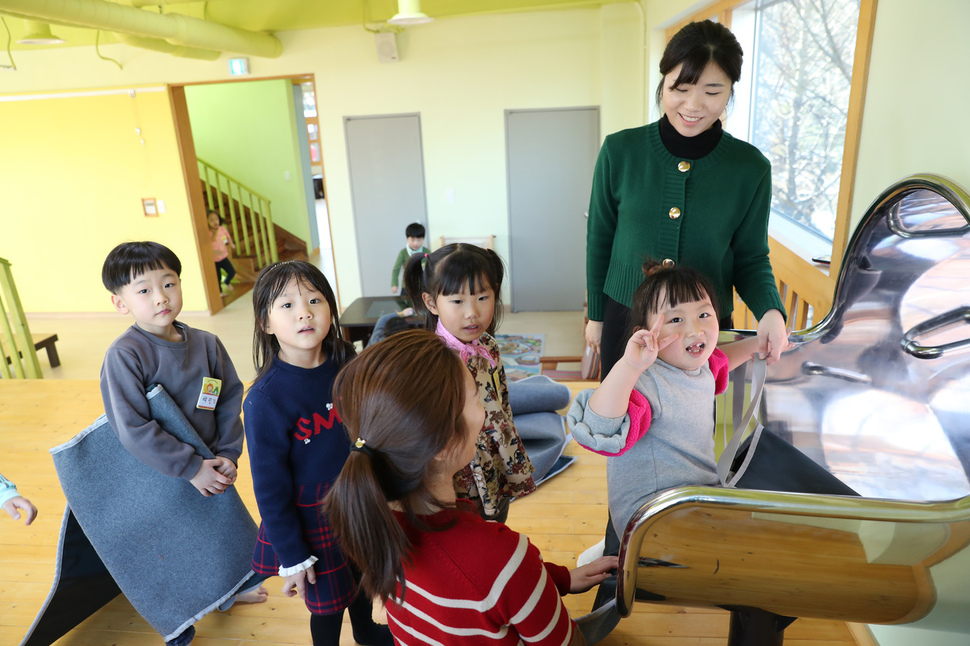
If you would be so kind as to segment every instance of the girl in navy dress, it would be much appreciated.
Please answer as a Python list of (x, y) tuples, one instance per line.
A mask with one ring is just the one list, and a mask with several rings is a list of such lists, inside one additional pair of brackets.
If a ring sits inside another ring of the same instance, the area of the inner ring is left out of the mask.
[(349, 454), (350, 444), (333, 404), (332, 387), (339, 368), (355, 354), (353, 346), (342, 340), (333, 290), (320, 270), (305, 261), (288, 261), (270, 265), (260, 273), (253, 291), (255, 323), (253, 356), (258, 375), (244, 403), (245, 429), (257, 503), (262, 519), (253, 560), (253, 570), (260, 576), (285, 576), (283, 591), (287, 596), (300, 595), (311, 613), (310, 626), (313, 646), (338, 645), (344, 608), (349, 608), (355, 641), (362, 645), (393, 644), (388, 627), (373, 623), (371, 598), (357, 592), (355, 571), (338, 545), (321, 504)]

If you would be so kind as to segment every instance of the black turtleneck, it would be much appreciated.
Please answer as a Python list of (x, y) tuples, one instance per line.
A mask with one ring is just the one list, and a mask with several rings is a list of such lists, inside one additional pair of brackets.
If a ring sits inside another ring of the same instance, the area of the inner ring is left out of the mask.
[(720, 141), (722, 134), (722, 127), (720, 119), (716, 120), (708, 130), (693, 137), (686, 137), (679, 133), (672, 125), (665, 114), (659, 121), (659, 135), (664, 146), (671, 155), (680, 158), (692, 160), (700, 159), (713, 151)]

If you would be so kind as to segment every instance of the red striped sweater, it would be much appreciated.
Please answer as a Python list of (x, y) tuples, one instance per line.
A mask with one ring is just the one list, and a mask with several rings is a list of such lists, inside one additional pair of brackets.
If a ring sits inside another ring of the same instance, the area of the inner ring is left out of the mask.
[(405, 572), (406, 586), (402, 602), (399, 588), (395, 599), (389, 599), (386, 608), (392, 633), (398, 645), (436, 644), (469, 646), (482, 645), (497, 646), (518, 644), (567, 646), (578, 628), (570, 618), (560, 596), (568, 592), (570, 579), (569, 570), (563, 566), (543, 563), (538, 550), (526, 537), (499, 523), (483, 521), (476, 513), (463, 510), (446, 511), (424, 518), (431, 526), (442, 526), (454, 519), (455, 525), (441, 531), (420, 531), (409, 529), (405, 517), (398, 514), (398, 519), (408, 531), (413, 547)]

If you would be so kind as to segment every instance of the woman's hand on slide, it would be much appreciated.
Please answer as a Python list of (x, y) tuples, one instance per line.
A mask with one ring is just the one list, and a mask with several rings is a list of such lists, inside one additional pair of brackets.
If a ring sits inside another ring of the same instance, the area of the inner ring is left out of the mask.
[(618, 556), (603, 556), (583, 566), (570, 570), (570, 593), (581, 593), (586, 591), (599, 584), (611, 575), (613, 570), (618, 567)]
[(297, 595), (302, 599), (306, 600), (306, 583), (315, 584), (316, 580), (314, 568), (311, 566), (310, 568), (289, 576), (285, 577), (283, 587), (283, 594), (289, 597)]
[(776, 309), (766, 311), (759, 322), (757, 331), (759, 356), (767, 359), (767, 365), (771, 365), (779, 360), (782, 353), (788, 348), (788, 331), (785, 326), (785, 321), (781, 312)]
[(597, 352), (601, 352), (600, 346), (601, 342), (603, 323), (602, 321), (597, 321), (589, 320), (586, 325), (585, 330), (585, 339), (587, 344)]

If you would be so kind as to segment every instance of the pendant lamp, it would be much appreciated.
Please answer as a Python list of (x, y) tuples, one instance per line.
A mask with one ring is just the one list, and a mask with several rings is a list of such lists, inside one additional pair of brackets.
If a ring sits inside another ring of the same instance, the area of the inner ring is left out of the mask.
[(421, 12), (420, 0), (398, 0), (398, 13), (386, 21), (395, 25), (411, 25), (424, 24), (432, 21), (434, 19)]

